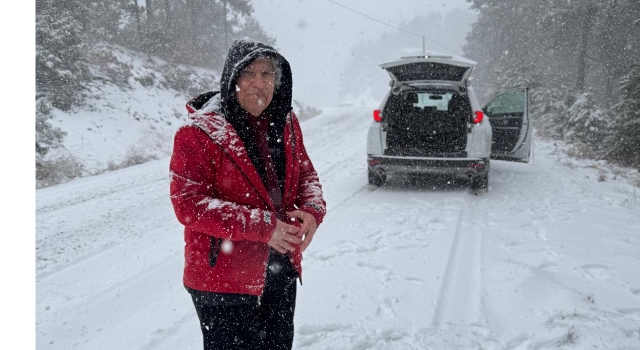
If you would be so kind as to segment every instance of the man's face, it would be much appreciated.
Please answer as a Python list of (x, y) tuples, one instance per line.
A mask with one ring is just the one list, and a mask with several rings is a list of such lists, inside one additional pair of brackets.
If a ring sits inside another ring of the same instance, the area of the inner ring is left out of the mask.
[(258, 58), (238, 73), (238, 77), (236, 83), (236, 97), (241, 107), (254, 116), (258, 116), (268, 107), (272, 100), (275, 86), (275, 73), (273, 65), (271, 61), (263, 58)]

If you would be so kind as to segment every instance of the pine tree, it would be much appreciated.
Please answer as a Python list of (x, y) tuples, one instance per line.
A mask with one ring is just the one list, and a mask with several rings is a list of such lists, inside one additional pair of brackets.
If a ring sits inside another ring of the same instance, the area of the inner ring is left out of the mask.
[(82, 92), (90, 78), (89, 72), (85, 57), (85, 28), (82, 21), (83, 9), (82, 3), (78, 0), (39, 0), (36, 4), (36, 82), (37, 96), (42, 96), (50, 100), (53, 107), (67, 111), (75, 104), (79, 104), (82, 100)]
[(629, 73), (620, 80), (620, 90), (622, 97), (621, 103), (613, 109), (618, 112), (618, 117), (613, 128), (613, 136), (610, 143), (614, 146), (608, 154), (608, 158), (624, 164), (633, 165), (640, 168), (640, 61), (638, 61), (632, 67)]
[(544, 16), (531, 16), (532, 13), (544, 14), (548, 5), (544, 2), (528, 2), (516, 3), (503, 1), (473, 0), (472, 8), (479, 11), (478, 21), (472, 25), (472, 29), (467, 38), (467, 43), (464, 47), (465, 55), (478, 62), (477, 66), (474, 70), (474, 75), (477, 82), (475, 85), (480, 88), (479, 94), (486, 96), (505, 89), (505, 83), (518, 78), (523, 75), (527, 83), (540, 84), (550, 66), (546, 61), (546, 57), (549, 53), (550, 49), (543, 49), (544, 45), (550, 41), (547, 33), (543, 29), (546, 25)]
[(50, 149), (58, 147), (62, 144), (63, 139), (66, 134), (67, 133), (53, 126), (48, 122), (50, 110), (46, 103), (43, 99), (40, 99), (36, 106), (36, 163), (38, 164), (41, 159), (46, 156)]
[(84, 166), (74, 157), (70, 155), (58, 155), (51, 157), (47, 156), (50, 150), (61, 147), (63, 139), (66, 133), (60, 129), (51, 125), (48, 121), (50, 117), (50, 108), (45, 100), (42, 98), (37, 101), (36, 108), (36, 186), (38, 188), (59, 183), (65, 180), (81, 176), (84, 172)]
[(268, 35), (257, 20), (251, 17), (248, 17), (245, 22), (240, 28), (239, 37), (250, 39), (256, 41), (262, 42), (269, 45), (275, 45), (276, 39)]
[(131, 20), (132, 5), (130, 0), (83, 0), (84, 5), (81, 9), (84, 19), (87, 23), (88, 34), (90, 42), (115, 42), (121, 33), (121, 25)]
[(555, 139), (562, 139), (565, 131), (566, 112), (568, 108), (567, 103), (568, 97), (568, 89), (563, 87), (558, 87), (543, 86), (533, 89), (531, 96), (531, 112), (535, 128), (541, 135)]
[(540, 74), (536, 70), (536, 66), (527, 60), (523, 60), (507, 53), (501, 56), (492, 68), (494, 72), (487, 78), (488, 90), (484, 92), (488, 95), (494, 95), (495, 93), (517, 88), (527, 87), (531, 89), (531, 93), (536, 93), (541, 81)]
[(591, 91), (576, 94), (574, 101), (568, 109), (566, 113), (566, 117), (565, 136), (568, 140), (582, 142), (598, 150), (603, 146), (603, 142), (611, 130), (610, 119), (602, 109), (597, 104)]

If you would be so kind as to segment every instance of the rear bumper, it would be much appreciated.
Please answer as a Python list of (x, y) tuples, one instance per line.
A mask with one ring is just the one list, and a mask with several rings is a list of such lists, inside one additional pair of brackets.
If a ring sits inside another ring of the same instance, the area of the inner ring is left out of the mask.
[(448, 158), (401, 157), (399, 156), (380, 156), (368, 155), (367, 162), (369, 170), (379, 174), (406, 173), (443, 175), (450, 175), (469, 179), (484, 174), (489, 171), (489, 165), (485, 160), (480, 158), (474, 159), (466, 158), (462, 159)]

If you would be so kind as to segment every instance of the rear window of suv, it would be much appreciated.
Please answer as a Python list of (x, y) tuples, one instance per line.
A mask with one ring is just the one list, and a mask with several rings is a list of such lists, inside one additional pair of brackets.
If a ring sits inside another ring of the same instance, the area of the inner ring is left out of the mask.
[(435, 107), (439, 111), (447, 111), (449, 108), (449, 103), (454, 93), (435, 93), (421, 92), (417, 93), (418, 101), (417, 103), (413, 103), (413, 107), (425, 108), (426, 107)]

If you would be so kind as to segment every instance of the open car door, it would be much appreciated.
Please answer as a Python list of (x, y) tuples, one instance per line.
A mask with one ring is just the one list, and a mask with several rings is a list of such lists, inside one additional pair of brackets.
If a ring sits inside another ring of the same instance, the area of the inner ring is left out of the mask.
[(531, 150), (532, 134), (532, 126), (529, 114), (529, 93), (528, 88), (518, 88), (502, 92), (495, 96), (482, 110), (488, 118), (492, 129), (492, 138), (491, 159), (521, 162), (529, 162)]

